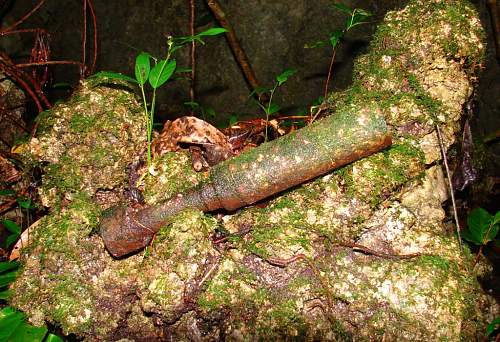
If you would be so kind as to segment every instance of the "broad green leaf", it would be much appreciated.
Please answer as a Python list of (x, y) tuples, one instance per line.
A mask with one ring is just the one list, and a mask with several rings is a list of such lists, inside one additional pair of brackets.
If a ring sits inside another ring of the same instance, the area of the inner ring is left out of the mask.
[(348, 7), (347, 6), (340, 3), (334, 3), (333, 6), (339, 10), (344, 12), (350, 15), (354, 11)]
[(0, 313), (0, 342), (7, 341), (17, 341), (11, 337), (20, 325), (24, 322), (24, 314), (20, 312), (14, 310), (10, 307), (5, 307)]
[(497, 328), (500, 328), (500, 317), (496, 317), (490, 324), (489, 323), (486, 329), (486, 336), (488, 336), (494, 332)]
[(204, 36), (213, 36), (227, 32), (228, 32), (228, 30), (224, 28), (219, 27), (215, 27), (204, 31), (197, 34), (197, 36), (201, 37)]
[(9, 248), (12, 244), (18, 240), (19, 236), (19, 234), (10, 234), (6, 239), (5, 244), (6, 248)]
[(13, 271), (10, 272), (2, 275), (0, 275), (0, 288), (6, 287), (7, 286), (13, 282), (16, 278), (17, 276), (17, 272)]
[(21, 228), (18, 224), (13, 221), (9, 219), (5, 219), (1, 221), (2, 224), (6, 229), (12, 233), (19, 235), (21, 232)]
[(159, 61), (151, 71), (150, 73), (149, 80), (150, 85), (155, 89), (159, 88), (162, 85), (170, 78), (175, 70), (176, 66), (176, 60), (171, 60), (169, 61), (164, 59)]
[(480, 246), (482, 245), (482, 239), (473, 234), (472, 233), (470, 229), (464, 229), (460, 234), (463, 239), (473, 243)]
[(477, 208), (472, 210), (468, 216), (467, 221), (469, 229), (474, 237), (476, 241), (481, 241), (481, 245), (488, 241), (484, 241), (486, 237), (485, 235), (488, 229), (493, 217), (485, 209), (481, 208)]
[(279, 111), (280, 109), (280, 108), (277, 104), (273, 103), (272, 103), (267, 107), (266, 112), (267, 115), (271, 115)]
[(4, 290), (6, 291), (0, 291), (0, 300), (6, 300), (10, 298), (12, 294), (13, 293), (9, 290)]
[(140, 86), (144, 85), (148, 78), (150, 71), (150, 56), (148, 53), (142, 52), (136, 57), (135, 70), (135, 76), (137, 81)]
[(31, 198), (17, 198), (16, 200), (21, 207), (25, 209), (33, 209), (32, 202)]
[(278, 81), (278, 86), (280, 86), (285, 82), (286, 82), (289, 77), (296, 73), (296, 70), (292, 69), (288, 69), (286, 70), (276, 77), (277, 83)]
[(0, 262), (0, 273), (2, 273), (15, 269), (19, 266), (19, 263), (15, 261), (12, 261), (8, 262)]
[(0, 313), (0, 342), (6, 341), (33, 342), (42, 341), (47, 333), (47, 327), (36, 327), (29, 324), (25, 321), (25, 315), (21, 312), (17, 311), (10, 307), (5, 307)]
[(101, 71), (97, 73), (89, 77), (89, 78), (102, 77), (106, 77), (111, 79), (124, 80), (133, 83), (137, 83), (137, 80), (134, 79), (126, 75), (120, 73), (105, 71)]
[(11, 338), (12, 341), (29, 342), (42, 342), (48, 330), (45, 326), (40, 327), (36, 327), (30, 324), (25, 321), (23, 321), (17, 328), (12, 335)]

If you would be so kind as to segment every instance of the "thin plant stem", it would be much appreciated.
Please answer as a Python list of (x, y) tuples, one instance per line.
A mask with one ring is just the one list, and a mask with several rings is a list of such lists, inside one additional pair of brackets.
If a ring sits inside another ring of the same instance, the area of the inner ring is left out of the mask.
[(7, 33), (13, 29), (14, 28), (18, 26), (25, 21), (39, 8), (44, 4), (45, 0), (41, 0), (34, 8), (20, 19), (10, 26), (4, 29), (2, 29), (1, 34), (3, 34)]
[(328, 92), (329, 85), (333, 71), (334, 63), (336, 52), (336, 48), (333, 48), (332, 58), (331, 56), (331, 58), (328, 72), (327, 77), (324, 88), (324, 99), (326, 99)]
[(87, 0), (83, 0), (82, 13), (83, 24), (82, 31), (82, 47), (81, 45), (82, 53), (82, 64), (81, 62), (82, 67), (80, 73), (81, 78), (83, 79), (85, 74), (86, 56), (86, 50), (87, 30)]
[(462, 240), (461, 242), (460, 226), (458, 216), (454, 194), (454, 191), (451, 179), (451, 176), (447, 160), (447, 155), (443, 143), (442, 135), (440, 129), (438, 125), (436, 125), (436, 129), (439, 143), (443, 159), (448, 180), (448, 183), (452, 202), (454, 217), (456, 225), (456, 231), (459, 245), (461, 251), (463, 251)]
[(147, 159), (148, 169), (151, 165), (151, 157), (150, 138), (150, 129), (149, 118), (149, 114), (147, 106), (147, 102), (145, 93), (144, 89), (144, 85), (139, 85), (140, 88), (143, 101), (144, 111), (146, 120), (147, 138)]
[(269, 141), (268, 140), (268, 128), (269, 118), (270, 114), (269, 114), (271, 107), (272, 103), (272, 99), (277, 86), (277, 82), (271, 91), (270, 94), (269, 103), (268, 101), (267, 109), (265, 109), (266, 114), (266, 118), (265, 135), (265, 142)]
[[(189, 93), (191, 102), (195, 102), (195, 83), (196, 61), (196, 43), (194, 38), (191, 43), (191, 51), (190, 55), (191, 63), (191, 76)], [(194, 23), (195, 19), (195, 0), (190, 0), (190, 32), (191, 36), (195, 36), (195, 27)]]

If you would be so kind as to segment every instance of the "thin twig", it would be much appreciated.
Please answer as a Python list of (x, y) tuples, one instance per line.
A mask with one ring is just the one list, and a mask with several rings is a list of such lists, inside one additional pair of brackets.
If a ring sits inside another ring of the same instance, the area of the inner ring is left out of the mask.
[(46, 32), (44, 29), (37, 29), (39, 28), (33, 29), (33, 28), (31, 29), (22, 29), (7, 31), (0, 31), (0, 36), (21, 33)]
[(410, 259), (418, 257), (425, 255), (421, 253), (399, 254), (393, 254), (381, 252), (372, 249), (365, 246), (354, 243), (336, 243), (335, 245), (343, 247), (347, 247), (352, 249), (354, 250), (358, 250), (364, 253), (375, 256), (388, 259)]
[(227, 19), (225, 13), (220, 5), (217, 0), (208, 0), (207, 3), (212, 12), (220, 25), (227, 30), (226, 35), (228, 41), (231, 49), (235, 57), (237, 62), (241, 69), (246, 80), (254, 92), (261, 88), (254, 72), (246, 55), (239, 42), (234, 30)]
[(92, 0), (87, 0), (87, 2), (92, 19), (93, 31), (93, 56), (92, 63), (91, 67), (87, 70), (89, 74), (93, 73), (95, 69), (97, 58), (98, 43), (97, 42), (97, 23), (94, 6)]
[(448, 180), (448, 183), (452, 202), (454, 217), (456, 225), (456, 231), (459, 245), (462, 252), (463, 248), (461, 239), (460, 228), (457, 210), (454, 194), (454, 191), (452, 183), (451, 176), (447, 160), (447, 157), (443, 142), (442, 135), (440, 129), (438, 125), (436, 125), (436, 129), (439, 143), (443, 159)]
[(324, 98), (325, 100), (328, 94), (328, 90), (331, 77), (333, 71), (334, 63), (336, 52), (336, 48), (333, 48), (333, 51), (330, 63), (326, 81), (325, 80), (324, 93)]
[(85, 74), (86, 56), (86, 41), (87, 21), (87, 0), (83, 0), (82, 11), (83, 24), (82, 31), (82, 60), (80, 74), (80, 78), (83, 79)]
[(10, 26), (2, 30), (1, 29), (0, 35), (2, 35), (8, 33), (9, 33), (9, 31), (16, 27), (25, 21), (37, 10), (42, 6), (45, 1), (46, 0), (41, 0), (33, 9), (20, 19)]
[(24, 63), (15, 64), (15, 67), (19, 68), (32, 67), (34, 66), (51, 65), (70, 64), (82, 66), (82, 64), (81, 62), (73, 61), (67, 61), (61, 60), (63, 61), (44, 61), (40, 62)]

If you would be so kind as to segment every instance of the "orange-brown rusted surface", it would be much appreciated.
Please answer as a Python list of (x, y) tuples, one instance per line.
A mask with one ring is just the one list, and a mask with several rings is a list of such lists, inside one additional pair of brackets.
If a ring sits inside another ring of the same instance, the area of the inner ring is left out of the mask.
[(146, 246), (157, 231), (168, 222), (169, 218), (185, 208), (193, 208), (205, 211), (211, 211), (222, 208), (229, 210), (234, 210), (253, 203), (381, 150), (391, 145), (391, 139), (384, 120), (377, 110), (366, 109), (355, 115), (348, 112), (336, 114), (268, 143), (263, 144), (234, 158), (217, 165), (211, 170), (209, 179), (197, 187), (176, 196), (162, 204), (139, 209), (120, 208), (103, 219), (101, 225), (101, 234), (108, 249), (113, 256), (120, 257), (129, 254)]

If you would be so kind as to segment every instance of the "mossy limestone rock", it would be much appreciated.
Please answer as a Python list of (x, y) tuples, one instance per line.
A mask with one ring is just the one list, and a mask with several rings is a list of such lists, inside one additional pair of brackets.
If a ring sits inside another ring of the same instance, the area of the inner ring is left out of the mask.
[[(470, 340), (481, 334), (497, 307), (481, 311), (487, 301), (470, 269), (471, 258), (467, 248), (462, 254), (455, 236), (444, 228), (442, 203), (448, 198), (435, 126), (440, 124), (446, 149), (457, 139), (461, 109), (474, 87), (474, 69), (483, 56), (482, 29), (473, 8), (464, 1), (412, 1), (401, 11), (388, 13), (375, 36), (370, 52), (356, 60), (354, 85), (343, 93), (333, 94), (325, 101), (332, 115), (374, 108), (383, 114), (392, 131), (394, 146), (274, 197), (263, 206), (248, 207), (219, 219), (192, 209), (183, 212), (159, 232), (146, 251), (116, 261), (107, 253), (96, 231), (102, 209), (120, 198), (126, 179), (125, 167), (143, 147), (145, 134), (140, 111), (129, 93), (100, 87), (87, 88), (43, 117), (37, 143), (30, 143), (31, 154), (46, 162), (43, 194), (54, 209), (32, 231), (31, 245), (22, 252), (23, 271), (13, 286), (14, 294), (11, 304), (25, 311), (32, 322), (40, 325), (46, 321), (59, 325), (65, 333), (74, 333), (86, 340), (322, 340), (449, 341)], [(204, 176), (191, 171), (185, 154), (171, 154), (156, 162), (158, 174), (145, 176), (145, 199), (152, 204), (201, 181)], [(123, 97), (128, 107), (109, 116), (109, 121), (100, 122), (117, 108), (110, 104)], [(411, 259), (393, 256), (416, 254)], [(104, 104), (94, 98), (107, 98)]]

